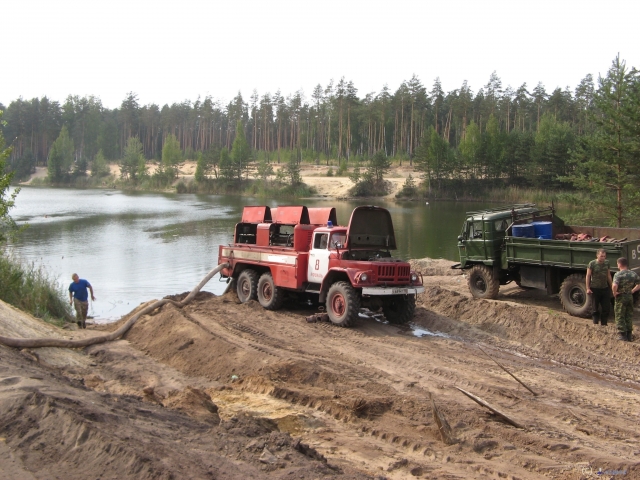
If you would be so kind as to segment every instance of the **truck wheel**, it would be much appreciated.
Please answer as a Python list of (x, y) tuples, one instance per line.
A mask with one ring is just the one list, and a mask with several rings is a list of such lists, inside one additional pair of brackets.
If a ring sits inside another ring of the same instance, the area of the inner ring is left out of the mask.
[(257, 295), (258, 301), (266, 310), (276, 310), (281, 307), (284, 298), (282, 289), (276, 286), (275, 285), (271, 273), (265, 273), (259, 278), (257, 289)]
[(560, 299), (565, 311), (573, 316), (588, 318), (591, 314), (591, 303), (586, 290), (585, 274), (571, 274), (563, 282), (560, 289)]
[(332, 323), (339, 326), (346, 327), (352, 326), (358, 316), (359, 308), (359, 297), (353, 288), (349, 283), (341, 281), (333, 284), (329, 289), (326, 302), (327, 313)]
[(474, 265), (472, 268), (469, 276), (468, 285), (473, 297), (483, 299), (493, 299), (497, 298), (499, 290), (499, 284), (498, 280), (494, 278), (492, 269), (484, 265)]
[(255, 300), (257, 297), (257, 274), (254, 270), (246, 269), (241, 272), (237, 280), (237, 294), (241, 303), (245, 303), (251, 300)]
[(385, 317), (390, 324), (404, 324), (410, 321), (414, 315), (416, 304), (416, 295), (408, 295), (406, 296), (394, 296), (384, 299), (382, 308)]

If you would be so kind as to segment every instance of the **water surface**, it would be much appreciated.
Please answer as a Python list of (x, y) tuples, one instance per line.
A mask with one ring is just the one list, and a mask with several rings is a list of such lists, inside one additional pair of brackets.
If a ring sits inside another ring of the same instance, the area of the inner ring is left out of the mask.
[[(25, 261), (40, 263), (66, 288), (74, 271), (92, 283), (98, 300), (90, 305), (90, 314), (101, 320), (117, 319), (142, 302), (190, 290), (217, 264), (218, 246), (232, 241), (234, 225), (239, 221), (244, 205), (278, 205), (278, 201), (233, 196), (138, 193), (129, 193), (113, 190), (89, 190), (24, 187), (19, 194), (12, 215), (19, 224), (28, 223), (28, 227), (10, 248)], [(357, 205), (374, 203), (389, 209), (393, 218), (398, 249), (396, 256), (404, 259), (430, 257), (457, 260), (456, 238), (460, 231), (465, 212), (483, 207), (479, 203), (441, 202), (427, 204), (423, 202), (341, 201), (327, 199), (298, 201), (308, 206), (336, 206), (339, 224), (347, 224), (352, 210)], [(204, 289), (219, 294), (227, 286), (215, 277)]]

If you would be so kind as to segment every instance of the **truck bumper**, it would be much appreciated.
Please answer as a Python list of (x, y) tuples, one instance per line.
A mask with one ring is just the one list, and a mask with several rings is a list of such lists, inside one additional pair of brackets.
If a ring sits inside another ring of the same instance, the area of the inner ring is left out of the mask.
[(424, 286), (417, 286), (413, 287), (362, 287), (362, 294), (372, 296), (395, 295), (415, 295), (419, 293), (423, 293), (425, 290)]

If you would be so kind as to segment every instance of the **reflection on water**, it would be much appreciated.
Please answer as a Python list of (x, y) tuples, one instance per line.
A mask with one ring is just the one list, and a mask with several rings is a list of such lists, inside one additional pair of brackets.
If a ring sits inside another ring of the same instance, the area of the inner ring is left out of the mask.
[[(234, 224), (239, 221), (244, 205), (266, 204), (276, 206), (278, 201), (230, 196), (129, 193), (111, 190), (81, 190), (24, 187), (17, 198), (16, 208), (10, 213), (19, 224), (26, 223), (30, 225), (11, 248), (24, 260), (43, 264), (66, 288), (74, 271), (92, 283), (98, 300), (90, 307), (90, 314), (100, 319), (115, 319), (132, 310), (139, 303), (190, 290), (217, 264), (218, 246), (232, 240)], [(457, 259), (456, 238), (460, 231), (465, 211), (483, 207), (478, 203), (431, 202), (428, 206), (421, 202), (346, 201), (312, 199), (298, 201), (308, 206), (336, 206), (339, 224), (347, 224), (353, 208), (358, 205), (375, 203), (390, 210), (396, 232), (397, 256), (404, 259), (425, 257)], [(221, 293), (227, 285), (214, 278), (204, 289), (216, 293)]]

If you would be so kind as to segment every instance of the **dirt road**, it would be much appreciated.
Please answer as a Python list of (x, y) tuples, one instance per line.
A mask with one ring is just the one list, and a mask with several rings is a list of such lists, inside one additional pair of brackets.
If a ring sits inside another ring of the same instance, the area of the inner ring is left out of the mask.
[[(341, 329), (326, 323), (307, 323), (303, 318), (315, 310), (292, 301), (280, 312), (266, 312), (257, 303), (239, 304), (234, 294), (221, 297), (202, 295), (182, 311), (170, 305), (139, 321), (124, 340), (74, 353), (20, 352), (0, 347), (0, 463), (8, 462), (24, 478), (98, 478), (333, 478), (458, 478), (557, 479), (607, 478), (596, 471), (626, 472), (614, 478), (640, 478), (640, 342), (622, 343), (615, 340), (614, 327), (595, 327), (586, 320), (569, 317), (558, 309), (557, 301), (516, 287), (504, 288), (498, 301), (477, 301), (468, 297), (464, 276), (451, 275), (443, 262), (424, 261), (416, 263), (426, 274), (427, 291), (420, 297), (414, 322), (405, 328), (362, 317), (354, 329)], [(472, 392), (525, 427), (518, 430), (470, 400), (454, 387)], [(455, 444), (443, 443), (433, 418), (430, 396), (451, 426)], [(534, 396), (484, 354), (479, 346), (539, 395)], [(76, 336), (96, 334), (90, 330), (65, 333)]]

